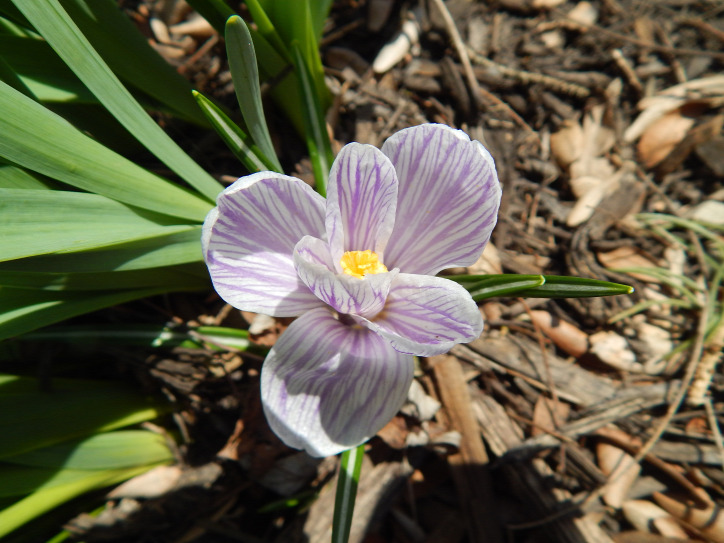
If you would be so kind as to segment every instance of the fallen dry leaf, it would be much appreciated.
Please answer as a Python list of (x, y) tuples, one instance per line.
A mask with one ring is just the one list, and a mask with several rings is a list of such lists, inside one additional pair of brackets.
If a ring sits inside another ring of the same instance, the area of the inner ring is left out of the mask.
[(606, 442), (600, 442), (595, 446), (599, 465), (602, 471), (608, 478), (608, 482), (602, 496), (603, 501), (613, 507), (620, 508), (624, 502), (631, 487), (638, 477), (641, 469), (632, 456), (619, 448)]
[[(713, 502), (706, 508), (699, 508), (688, 502), (682, 502), (672, 497), (658, 492), (654, 492), (653, 496), (656, 502), (664, 509), (675, 517), (689, 524), (713, 541), (717, 543), (724, 543), (724, 512)], [(707, 494), (702, 490), (702, 498)]]
[(651, 532), (653, 527), (663, 536), (675, 538), (688, 539), (688, 535), (673, 517), (663, 509), (651, 502), (646, 500), (630, 500), (623, 503), (621, 508), (626, 519), (637, 529), (643, 532)]
[(649, 125), (640, 137), (637, 148), (640, 159), (646, 168), (652, 168), (661, 162), (670, 154), (677, 144), (683, 140), (695, 122), (694, 118), (681, 115), (681, 108), (679, 108), (662, 116)]
[(588, 339), (588, 335), (572, 324), (568, 322), (555, 317), (548, 312), (536, 310), (530, 312), (530, 317), (533, 323), (540, 328), (544, 335), (551, 339), (559, 348), (568, 354), (578, 358), (587, 352), (589, 346)]

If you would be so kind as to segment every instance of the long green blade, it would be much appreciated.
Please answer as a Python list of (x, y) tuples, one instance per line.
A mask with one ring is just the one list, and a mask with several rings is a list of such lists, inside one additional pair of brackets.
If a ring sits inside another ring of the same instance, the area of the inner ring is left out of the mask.
[(268, 159), (273, 160), (276, 172), (282, 172), (282, 168), (277, 159), (268, 129), (263, 109), (256, 56), (251, 35), (243, 19), (237, 16), (233, 16), (226, 22), (226, 40), (229, 65), (237, 98), (240, 105), (242, 115), (254, 141)]
[[(0, 418), (0, 435), (4, 436), (0, 444), (0, 460), (92, 433), (103, 432), (153, 419), (160, 415), (160, 405), (150, 402), (137, 392), (116, 382), (69, 379), (55, 379), (50, 382), (51, 390), (41, 391), (37, 380), (32, 378), (4, 375), (0, 387), (0, 412), (13, 415)], [(47, 423), (49, 414), (52, 414), (52, 424)]]
[(104, 248), (76, 253), (52, 254), (19, 259), (0, 263), (0, 272), (34, 273), (41, 270), (46, 273), (59, 274), (81, 273), (85, 274), (100, 273), (110, 271), (126, 271), (165, 267), (202, 261), (200, 241), (200, 225), (178, 233), (157, 236), (132, 242), (112, 245)]
[(557, 298), (568, 298), (609, 296), (625, 294), (630, 294), (634, 291), (633, 287), (623, 284), (585, 278), (577, 277), (556, 276), (546, 275), (544, 284), (540, 286), (515, 292), (515, 296), (526, 297)]
[(63, 8), (58, 0), (13, 0), (16, 6), (106, 108), (142, 143), (164, 163), (203, 195), (213, 200), (222, 188), (215, 180), (200, 168), (148, 115), (122, 84), (85, 37)]
[(194, 226), (182, 224), (173, 224), (171, 218), (146, 212), (142, 213), (125, 205), (94, 194), (76, 192), (11, 189), (0, 189), (0, 230), (3, 235), (1, 245), (0, 260), (8, 260), (49, 253), (74, 252), (189, 230)]
[(55, 291), (94, 291), (120, 289), (163, 288), (171, 290), (201, 289), (211, 287), (208, 278), (208, 273), (200, 263), (192, 268), (186, 267), (169, 267), (158, 269), (153, 269), (84, 273), (50, 273), (43, 271), (26, 272), (0, 271), (0, 285), (14, 288), (29, 289), (39, 289)]
[(300, 84), (301, 96), (303, 103), (302, 111), (304, 120), (306, 141), (315, 176), (316, 190), (325, 197), (328, 175), (334, 158), (324, 116), (323, 107), (319, 97), (311, 74), (307, 66), (298, 44), (294, 42), (292, 49), (296, 72)]
[(364, 454), (364, 444), (355, 448), (344, 451), (341, 455), (341, 462), (335, 498), (335, 507), (333, 516), (332, 543), (347, 543), (350, 532), (362, 462)]
[(0, 286), (0, 340), (6, 339), (56, 323), (78, 315), (130, 301), (163, 293), (173, 290), (164, 286), (159, 288), (92, 292), (71, 292), (17, 289)]
[(193, 95), (202, 111), (227, 146), (251, 173), (270, 170), (282, 173), (281, 170), (277, 170), (273, 160), (266, 157), (259, 147), (255, 145), (249, 136), (237, 125), (218, 107), (210, 100), (197, 91), (193, 91)]
[(128, 204), (166, 214), (198, 221), (202, 220), (211, 207), (209, 202), (152, 174), (83, 134), (61, 118), (4, 83), (0, 82), (0, 102), (3, 106), (3, 113), (0, 117), (0, 156), (18, 165), (84, 190), (97, 193)]
[(103, 488), (131, 478), (149, 470), (153, 465), (113, 470), (103, 470), (82, 472), (80, 477), (65, 484), (39, 491), (0, 511), (0, 538), (4, 536), (37, 517), (72, 499), (95, 489)]

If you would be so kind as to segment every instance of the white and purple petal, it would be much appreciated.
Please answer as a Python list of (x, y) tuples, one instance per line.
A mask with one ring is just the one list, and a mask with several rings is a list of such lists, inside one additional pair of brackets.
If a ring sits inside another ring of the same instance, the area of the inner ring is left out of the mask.
[(293, 261), (293, 250), (298, 241), (305, 235), (324, 236), (324, 199), (301, 180), (271, 172), (260, 172), (240, 179), (222, 192), (217, 199), (217, 206), (207, 215), (202, 232), (202, 244), (203, 252), (215, 289), (226, 302), (239, 309), (280, 317), (296, 316), (321, 305), (320, 300), (299, 280)]
[(381, 151), (388, 156), (396, 169), (399, 183), (395, 227), (386, 247), (385, 264), (389, 267), (396, 267), (407, 273), (434, 275), (445, 268), (471, 265), (477, 260), (489, 238), (497, 219), (501, 190), (492, 157), (480, 143), (470, 140), (464, 132), (441, 125), (425, 124), (397, 132), (384, 143)]
[(421, 356), (430, 356), (445, 353), (456, 344), (472, 341), (479, 336), (483, 328), (483, 319), (477, 306), (467, 291), (460, 285), (444, 278), (400, 273), (392, 284), (384, 310), (373, 319), (356, 319), (388, 340), (395, 349), (401, 352)]
[(413, 357), (396, 351), (380, 336), (363, 327), (349, 326), (338, 321), (328, 309), (314, 309), (295, 320), (279, 339), (262, 366), (261, 383), (262, 399), (265, 415), (272, 429), (288, 446), (305, 450), (310, 455), (319, 457), (330, 456), (363, 443), (378, 432), (397, 412), (405, 400), (413, 375)]
[(382, 259), (386, 244), (394, 226), (397, 197), (397, 180), (394, 168), (388, 158), (378, 149), (372, 146), (358, 143), (350, 143), (343, 148), (335, 159), (330, 172), (327, 190), (326, 224), (327, 234), (336, 270), (342, 272), (339, 262), (344, 252), (372, 250)]
[(336, 273), (327, 242), (308, 236), (298, 242), (294, 252), (294, 259), (300, 279), (319, 299), (341, 314), (348, 314), (371, 318), (378, 314), (383, 308), (391, 285), (399, 270), (393, 270), (385, 273), (369, 274), (362, 278)]

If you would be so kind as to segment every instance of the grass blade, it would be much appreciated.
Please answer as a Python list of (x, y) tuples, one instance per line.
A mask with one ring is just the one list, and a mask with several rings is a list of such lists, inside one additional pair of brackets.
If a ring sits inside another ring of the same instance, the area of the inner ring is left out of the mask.
[(57, 0), (14, 0), (15, 5), (47, 41), (64, 61), (107, 109), (144, 145), (165, 164), (198, 191), (212, 201), (220, 191), (222, 187), (197, 164), (150, 118), (97, 53)]
[(10, 260), (47, 253), (74, 252), (189, 230), (193, 226), (173, 223), (171, 218), (133, 209), (123, 204), (98, 195), (78, 192), (11, 189), (0, 189), (0, 229), (3, 233), (1, 260)]
[(341, 455), (341, 461), (335, 499), (332, 534), (332, 543), (347, 543), (350, 532), (362, 462), (364, 455), (364, 445), (359, 445), (358, 447), (344, 451)]
[(544, 275), (545, 283), (540, 286), (515, 292), (515, 296), (526, 297), (553, 298), (568, 298), (608, 296), (626, 294), (631, 294), (634, 290), (632, 286), (587, 278)]
[(66, 292), (18, 289), (0, 287), (0, 340), (26, 333), (82, 314), (134, 300), (167, 292), (171, 289), (165, 287), (116, 291), (84, 292)]
[(263, 109), (256, 56), (251, 35), (244, 21), (239, 16), (233, 16), (226, 22), (226, 39), (228, 59), (237, 98), (246, 124), (254, 141), (268, 159), (273, 160), (275, 171), (282, 173), (282, 169), (275, 152), (268, 129)]
[(238, 159), (242, 162), (250, 173), (270, 170), (284, 173), (276, 169), (274, 161), (265, 156), (259, 147), (255, 145), (249, 136), (245, 133), (218, 107), (210, 100), (197, 91), (193, 91), (193, 95), (202, 111), (225, 143)]
[(116, 200), (145, 209), (201, 222), (212, 206), (209, 202), (152, 174), (83, 134), (57, 115), (0, 81), (0, 101), (3, 105), (3, 113), (0, 117), (0, 156), (13, 163), (81, 189), (103, 195)]
[(328, 175), (334, 158), (326, 126), (322, 105), (317, 94), (315, 85), (298, 45), (295, 42), (292, 46), (292, 53), (299, 82), (303, 104), (302, 110), (305, 126), (306, 142), (313, 168), (317, 190), (322, 196), (326, 196), (326, 187)]

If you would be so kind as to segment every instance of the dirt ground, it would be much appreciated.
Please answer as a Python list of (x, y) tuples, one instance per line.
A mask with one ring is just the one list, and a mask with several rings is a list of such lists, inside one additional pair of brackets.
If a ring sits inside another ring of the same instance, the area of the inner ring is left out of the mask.
[[(397, 129), (434, 121), (462, 129), (492, 150), (503, 187), (503, 203), (491, 246), (469, 273), (514, 273), (582, 276), (631, 284), (637, 290), (630, 296), (584, 299), (493, 299), (481, 304), (487, 327), (479, 339), (446, 355), (420, 360), (407, 405), (367, 446), (351, 541), (371, 543), (545, 543), (672, 543), (678, 541), (723, 542), (724, 448), (718, 426), (724, 418), (723, 379), (716, 369), (724, 339), (722, 300), (724, 197), (724, 4), (718, 0), (525, 0), (421, 2), (341, 0), (334, 2), (321, 50), (334, 100), (327, 117), (337, 146), (353, 141), (379, 145)], [(316, 460), (283, 446), (267, 428), (260, 407), (258, 378), (264, 349), (249, 353), (176, 350), (161, 353), (135, 349), (107, 354), (123, 372), (179, 403), (167, 423), (178, 435), (178, 464), (158, 471), (151, 489), (171, 480), (162, 496), (143, 490), (114, 490), (99, 517), (81, 515), (67, 524), (83, 541), (197, 542), (326, 542), (330, 536), (337, 459)], [(121, 3), (161, 52), (204, 93), (237, 110), (222, 41), (178, 1)], [(260, 347), (269, 347), (288, 323), (240, 314), (211, 294), (171, 296), (126, 306), (120, 318), (249, 327)], [(245, 172), (216, 137), (174, 127), (180, 140), (209, 172), (228, 183)], [(309, 180), (311, 169), (302, 143), (269, 103), (270, 124), (286, 170)], [(386, 57), (396, 39), (402, 48)]]

